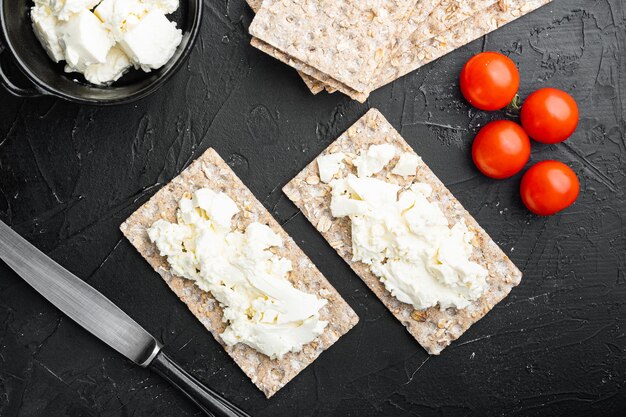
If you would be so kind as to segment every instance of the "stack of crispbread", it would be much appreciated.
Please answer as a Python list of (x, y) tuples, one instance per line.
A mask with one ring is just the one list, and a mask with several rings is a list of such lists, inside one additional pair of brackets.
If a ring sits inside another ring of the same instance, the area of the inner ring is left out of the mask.
[(372, 91), (550, 2), (551, 0), (364, 0), (355, 1), (317, 0), (247, 0), (251, 8), (257, 13), (250, 27), (252, 45), (298, 70), (310, 90), (315, 94), (325, 89), (330, 92), (339, 91), (363, 103)]

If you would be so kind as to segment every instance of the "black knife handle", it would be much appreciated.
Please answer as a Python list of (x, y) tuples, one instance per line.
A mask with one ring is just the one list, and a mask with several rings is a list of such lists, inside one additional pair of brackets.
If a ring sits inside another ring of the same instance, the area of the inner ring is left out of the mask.
[(199, 381), (184, 370), (161, 350), (152, 362), (148, 367), (154, 371), (176, 387), (197, 405), (209, 416), (222, 417), (250, 417), (250, 416), (216, 392), (205, 386)]

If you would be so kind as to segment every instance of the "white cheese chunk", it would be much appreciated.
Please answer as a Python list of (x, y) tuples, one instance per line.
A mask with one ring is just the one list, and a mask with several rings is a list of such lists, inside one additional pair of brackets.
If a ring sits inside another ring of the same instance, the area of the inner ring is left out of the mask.
[(56, 62), (66, 61), (65, 71), (70, 72), (81, 72), (90, 83), (101, 85), (105, 85), (118, 79), (128, 70), (129, 64), (147, 71), (161, 67), (171, 58), (182, 39), (182, 32), (164, 16), (178, 10), (180, 0), (34, 0), (34, 5), (31, 9), (31, 17), (34, 33), (52, 60)]
[(113, 39), (100, 21), (90, 10), (85, 10), (77, 14), (72, 15), (60, 28), (60, 44), (65, 48), (65, 56), (68, 72), (75, 71), (83, 72), (90, 64), (99, 63), (105, 63), (109, 51), (114, 44)]
[(96, 8), (94, 12), (99, 19), (104, 22), (107, 27), (112, 33), (118, 42), (121, 39), (124, 33), (136, 25), (145, 16), (151, 11), (155, 10), (166, 14), (170, 14), (177, 10), (179, 6), (179, 0), (102, 0)]
[(419, 156), (411, 152), (406, 152), (401, 154), (399, 159), (392, 171), (393, 174), (399, 175), (405, 177), (409, 176), (416, 175), (417, 168), (420, 160)]
[(345, 154), (341, 152), (336, 153), (318, 157), (317, 160), (319, 171), (320, 180), (325, 183), (329, 183), (332, 179), (339, 171), (345, 167), (345, 165), (342, 161), (345, 159)]
[(340, 195), (338, 196), (333, 196), (330, 207), (331, 208), (331, 212), (334, 217), (343, 217), (351, 215), (355, 215), (364, 214), (367, 210), (367, 204), (361, 201), (351, 198), (346, 195)]
[(361, 152), (358, 157), (354, 160), (354, 164), (357, 168), (358, 177), (368, 177), (379, 172), (393, 159), (396, 154), (396, 149), (393, 145), (387, 144), (383, 144), (370, 146), (366, 152)]
[(51, 59), (55, 62), (59, 62), (65, 59), (65, 53), (59, 41), (59, 35), (57, 29), (58, 23), (58, 19), (52, 15), (49, 8), (43, 7), (34, 7), (31, 12), (31, 17), (33, 25), (33, 29), (36, 36)]
[(143, 4), (144, 2), (150, 10), (156, 9), (161, 11), (166, 14), (170, 14), (174, 12), (178, 9), (179, 5), (179, 0), (143, 0)]
[(194, 207), (197, 207), (205, 211), (206, 215), (216, 224), (223, 228), (229, 229), (231, 224), (231, 218), (240, 211), (235, 202), (223, 193), (216, 193), (206, 187), (197, 191), (193, 194), (192, 201)]
[(133, 27), (152, 9), (145, 3), (139, 0), (104, 0), (95, 8), (94, 13), (105, 25), (112, 34), (116, 41), (120, 41), (126, 31)]
[[(488, 289), (486, 268), (471, 260), (473, 249), (472, 242), (474, 235), (462, 220), (450, 227), (447, 219), (437, 203), (431, 201), (432, 188), (426, 183), (415, 183), (408, 189), (401, 191), (399, 186), (378, 179), (350, 175), (331, 181), (331, 214), (336, 217), (350, 217), (351, 228), (353, 261), (365, 262), (395, 298), (420, 310), (438, 305), (442, 310), (449, 307), (464, 308), (477, 299)], [(380, 171), (379, 161), (392, 159), (391, 152), (370, 151), (373, 146), (362, 156), (371, 160), (360, 166), (367, 167), (367, 173)], [(414, 159), (408, 162), (412, 171)], [(386, 155), (377, 158), (382, 152)]]
[(80, 13), (84, 11), (93, 9), (101, 0), (35, 0), (34, 2), (36, 7), (38, 6), (49, 10), (57, 18), (64, 21), (69, 19), (72, 15)]
[(130, 61), (124, 52), (117, 47), (112, 47), (107, 55), (105, 63), (98, 63), (89, 65), (85, 70), (84, 73), (85, 78), (90, 82), (97, 85), (101, 85), (116, 81), (132, 66)]
[(320, 319), (320, 310), (328, 301), (296, 289), (287, 277), (292, 269), (291, 261), (276, 254), (271, 249), (283, 246), (282, 238), (266, 225), (256, 222), (249, 224), (244, 232), (233, 231), (231, 225), (233, 216), (240, 211), (237, 205), (228, 195), (205, 188), (196, 191), (190, 198), (185, 197), (180, 200), (176, 224), (160, 219), (148, 229), (148, 236), (156, 245), (161, 255), (166, 257), (173, 273), (182, 277), (193, 280), (201, 290), (210, 292), (223, 308), (223, 319), (228, 325), (221, 335), (223, 341), (230, 346), (240, 343), (245, 344), (273, 359), (282, 358), (286, 353), (299, 351), (323, 332), (328, 323)]
[(169, 21), (161, 11), (154, 10), (147, 13), (142, 19), (130, 29), (125, 32), (120, 40), (120, 45), (124, 51), (136, 65), (147, 71), (160, 68), (168, 62), (175, 52), (182, 39), (182, 34), (181, 30), (176, 28), (176, 24)]

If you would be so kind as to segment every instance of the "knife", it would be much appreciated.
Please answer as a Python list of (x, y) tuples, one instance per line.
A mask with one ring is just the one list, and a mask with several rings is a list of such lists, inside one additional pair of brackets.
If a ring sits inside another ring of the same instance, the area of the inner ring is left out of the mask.
[(162, 351), (162, 344), (125, 313), (99, 292), (65, 269), (28, 242), (0, 220), (0, 258), (38, 292), (60, 310), (98, 338), (138, 365), (153, 370), (181, 391), (209, 416), (222, 417), (249, 417), (249, 415), (189, 374)]

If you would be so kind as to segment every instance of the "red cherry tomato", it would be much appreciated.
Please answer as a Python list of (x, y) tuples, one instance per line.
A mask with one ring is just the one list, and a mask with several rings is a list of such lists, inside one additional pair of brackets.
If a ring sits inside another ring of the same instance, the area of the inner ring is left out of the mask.
[(528, 161), (530, 157), (530, 141), (527, 135), (524, 131), (521, 126), (513, 122), (504, 120), (491, 122), (480, 130), (473, 143), (472, 148), (472, 157), (477, 168), (484, 174), (489, 177), (497, 179), (502, 179), (510, 177), (520, 171)]
[(549, 144), (559, 143), (571, 136), (577, 127), (579, 119), (579, 112), (578, 107), (575, 101), (570, 95), (563, 91), (552, 88), (544, 88), (537, 91), (530, 95), (523, 104), (521, 112), (521, 121), (522, 125), (530, 137), (539, 142)]
[(461, 73), (460, 80), (461, 92), (468, 102), (478, 109), (492, 111), (504, 108), (514, 99), (520, 84), (520, 75), (514, 62), (506, 56), (496, 52), (483, 52), (472, 57), (465, 65)]
[(578, 179), (575, 173), (566, 165), (558, 161), (547, 160), (538, 163), (531, 167), (523, 176), (520, 189), (521, 198), (528, 209), (532, 212), (542, 216), (546, 216), (554, 214), (570, 206), (578, 198), (580, 187)]

